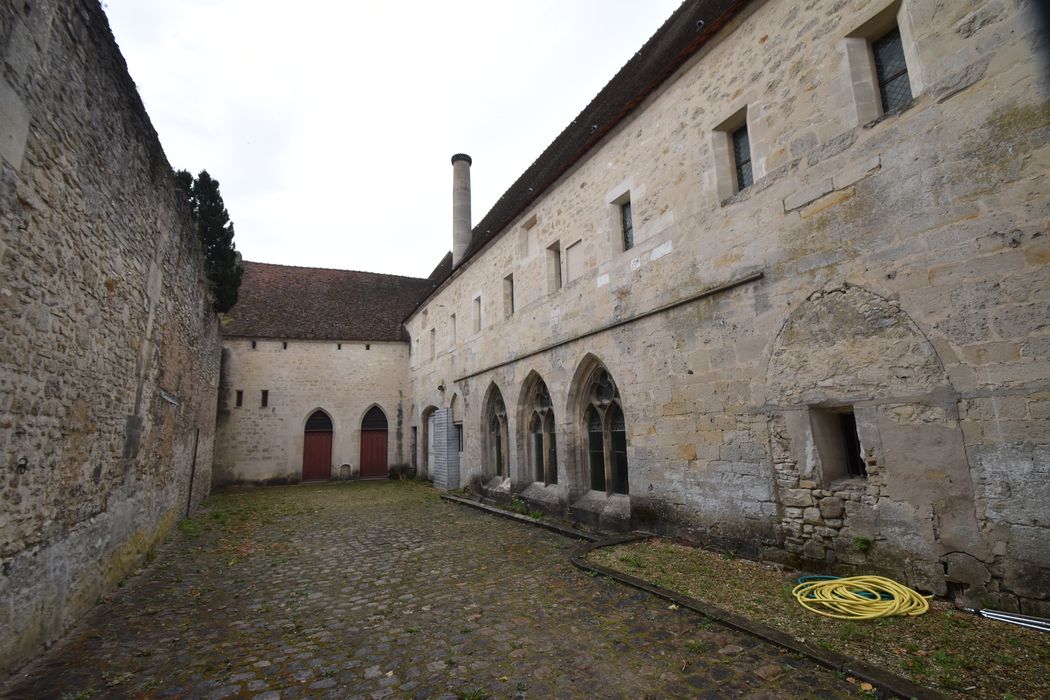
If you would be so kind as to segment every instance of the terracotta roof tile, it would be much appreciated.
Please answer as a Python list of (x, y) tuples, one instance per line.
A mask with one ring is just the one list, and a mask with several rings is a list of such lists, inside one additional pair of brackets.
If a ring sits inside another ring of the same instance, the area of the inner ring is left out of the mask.
[(432, 280), (367, 272), (288, 266), (245, 261), (238, 303), (229, 311), (231, 320), (224, 329), (224, 334), (233, 337), (382, 341), (402, 341), (402, 320), (433, 289)]

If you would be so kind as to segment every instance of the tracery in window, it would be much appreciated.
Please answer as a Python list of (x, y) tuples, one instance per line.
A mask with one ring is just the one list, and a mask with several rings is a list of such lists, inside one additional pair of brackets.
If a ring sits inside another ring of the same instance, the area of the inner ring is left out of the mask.
[(545, 484), (557, 484), (558, 478), (554, 413), (548, 389), (542, 379), (538, 379), (527, 406), (529, 412), (528, 425), (529, 438), (527, 442), (529, 453), (529, 461), (534, 481)]
[(586, 389), (588, 405), (584, 414), (583, 432), (586, 436), (586, 450), (591, 489), (608, 493), (629, 494), (628, 466), (625, 418), (623, 412), (617, 387), (608, 372), (602, 367), (594, 372)]

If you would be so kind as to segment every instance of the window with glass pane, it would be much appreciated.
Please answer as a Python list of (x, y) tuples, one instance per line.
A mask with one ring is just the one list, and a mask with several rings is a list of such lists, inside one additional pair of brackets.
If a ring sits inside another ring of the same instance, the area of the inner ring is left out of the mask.
[(502, 477), (503, 473), (501, 426), (498, 416), (493, 416), (490, 426), (490, 438), (492, 453), (492, 460), (495, 470), (496, 475)]
[(612, 466), (613, 470), (612, 477), (613, 485), (612, 489), (613, 493), (628, 494), (628, 471), (625, 422), (623, 413), (619, 406), (614, 406), (610, 418), (610, 428), (612, 455)]
[(543, 457), (544, 458), (543, 440), (542, 423), (538, 413), (534, 413), (530, 425), (530, 432), (532, 440), (532, 457), (535, 481), (541, 482), (545, 481)]
[(556, 441), (553, 415), (548, 413), (545, 419), (545, 430), (547, 434), (548, 446), (547, 483), (554, 484), (558, 483), (558, 474), (556, 450)]
[(630, 199), (620, 204), (621, 225), (623, 240), (623, 244), (624, 250), (628, 250), (634, 246), (632, 211)]
[(753, 184), (753, 177), (750, 146), (747, 125), (736, 130), (732, 135), (733, 151), (738, 190), (742, 190)]
[(884, 112), (891, 112), (904, 106), (911, 102), (913, 98), (899, 29), (895, 29), (872, 44), (877, 79)]
[(604, 443), (601, 416), (593, 406), (588, 409), (587, 415), (588, 447), (591, 489), (597, 491), (606, 491), (604, 448)]

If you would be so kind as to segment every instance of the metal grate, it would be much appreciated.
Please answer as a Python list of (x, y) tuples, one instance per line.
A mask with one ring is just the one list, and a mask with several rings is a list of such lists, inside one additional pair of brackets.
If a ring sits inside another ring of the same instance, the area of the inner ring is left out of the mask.
[(872, 44), (876, 73), (884, 112), (891, 112), (909, 104), (913, 98), (899, 29), (895, 29)]
[(746, 125), (732, 133), (733, 148), (738, 190), (742, 190), (753, 184), (753, 174), (751, 160), (751, 155), (748, 131)]

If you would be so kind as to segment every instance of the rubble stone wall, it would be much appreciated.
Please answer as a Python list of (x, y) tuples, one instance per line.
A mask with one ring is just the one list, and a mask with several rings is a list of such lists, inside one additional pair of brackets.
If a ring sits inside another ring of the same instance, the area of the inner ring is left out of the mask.
[(209, 493), (220, 351), (220, 341), (211, 292), (203, 276), (203, 258), (188, 209), (176, 193), (172, 173), (97, 1), (85, 0), (12, 2), (0, 1), (0, 298), (0, 608), (0, 675), (11, 672), (56, 638), (85, 610), (141, 562), (177, 519)]

